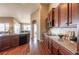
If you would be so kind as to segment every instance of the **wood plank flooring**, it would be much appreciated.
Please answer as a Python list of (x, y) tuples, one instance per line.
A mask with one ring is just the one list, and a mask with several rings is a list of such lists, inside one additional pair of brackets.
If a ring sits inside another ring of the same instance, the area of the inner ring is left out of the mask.
[(24, 44), (24, 45), (13, 48), (6, 50), (0, 52), (0, 55), (48, 55), (49, 54), (48, 50), (45, 46), (43, 42), (36, 41), (36, 43), (33, 43), (35, 42), (31, 40), (29, 44)]

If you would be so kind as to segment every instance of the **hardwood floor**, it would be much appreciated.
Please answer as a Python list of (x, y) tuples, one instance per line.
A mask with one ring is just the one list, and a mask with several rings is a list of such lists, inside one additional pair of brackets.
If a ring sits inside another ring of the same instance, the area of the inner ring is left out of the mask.
[(45, 46), (43, 42), (35, 41), (37, 42), (35, 42), (31, 40), (29, 44), (24, 44), (24, 45), (13, 48), (6, 50), (0, 52), (0, 55), (48, 55), (48, 53), (49, 55), (48, 50)]

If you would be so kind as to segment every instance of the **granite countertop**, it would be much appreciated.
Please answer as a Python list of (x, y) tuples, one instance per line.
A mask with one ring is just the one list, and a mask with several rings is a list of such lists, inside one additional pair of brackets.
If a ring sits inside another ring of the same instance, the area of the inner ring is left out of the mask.
[(29, 32), (25, 32), (27, 33), (9, 33), (11, 34), (8, 33), (4, 34), (0, 34), (0, 37), (5, 36), (17, 35), (24, 34), (29, 34)]
[(47, 35), (45, 36), (53, 40), (59, 44), (64, 47), (70, 51), (74, 54), (77, 53), (77, 44), (78, 43), (74, 42), (69, 41), (71, 40), (63, 39), (63, 41), (60, 40), (58, 36), (51, 36)]

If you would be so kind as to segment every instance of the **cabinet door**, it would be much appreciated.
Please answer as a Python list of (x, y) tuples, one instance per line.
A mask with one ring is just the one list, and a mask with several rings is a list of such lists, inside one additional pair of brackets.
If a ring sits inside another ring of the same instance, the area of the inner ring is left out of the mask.
[(46, 48), (48, 48), (48, 37), (45, 36), (44, 39)]
[(6, 49), (10, 47), (10, 43), (11, 39), (7, 36), (3, 36), (5, 37), (2, 37), (1, 44), (1, 50), (2, 50)]
[(52, 48), (52, 39), (49, 38), (49, 45), (48, 43), (49, 47), (48, 45), (49, 53), (52, 54), (52, 50), (51, 52)]
[(53, 43), (53, 55), (58, 55), (59, 48), (59, 44), (57, 44), (54, 40)]
[(53, 40), (51, 38), (51, 54), (53, 54)]
[(1, 37), (0, 39), (0, 51), (1, 49)]
[(26, 34), (26, 40), (28, 44), (30, 41), (30, 34)]
[(65, 48), (61, 46), (59, 49), (59, 55), (72, 55), (72, 52), (71, 52)]
[(60, 27), (67, 26), (68, 24), (68, 4), (60, 4), (59, 7), (59, 15)]
[(46, 39), (46, 45), (49, 50), (49, 45), (48, 36)]
[(79, 19), (79, 7), (78, 6), (79, 4), (75, 3), (72, 3), (72, 24), (77, 24), (77, 23)]
[(58, 14), (58, 8), (57, 6), (54, 10), (54, 17), (55, 23), (55, 27), (58, 27), (59, 25)]
[(16, 35), (12, 36), (14, 35), (10, 36), (11, 40), (10, 44), (12, 48), (13, 47), (20, 45), (19, 44), (19, 36)]

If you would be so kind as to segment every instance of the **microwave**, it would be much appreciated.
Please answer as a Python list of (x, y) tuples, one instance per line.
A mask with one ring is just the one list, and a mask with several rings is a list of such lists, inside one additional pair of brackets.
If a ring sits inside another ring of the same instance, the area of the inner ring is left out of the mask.
[(54, 20), (48, 20), (48, 21), (47, 25), (48, 23), (48, 28), (50, 28), (54, 27)]

